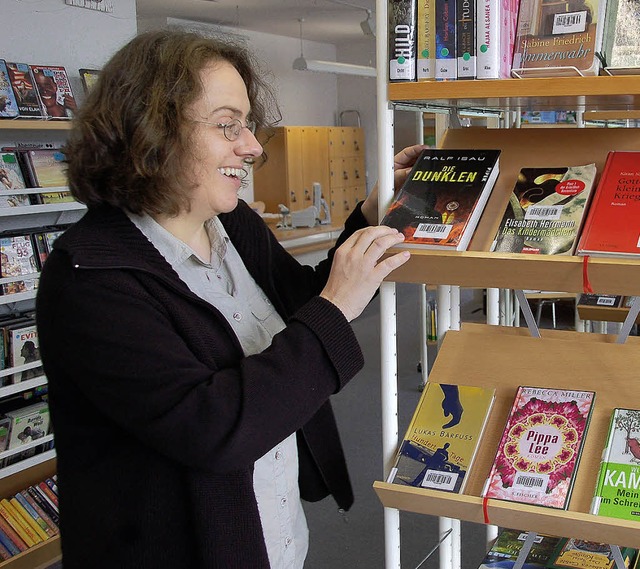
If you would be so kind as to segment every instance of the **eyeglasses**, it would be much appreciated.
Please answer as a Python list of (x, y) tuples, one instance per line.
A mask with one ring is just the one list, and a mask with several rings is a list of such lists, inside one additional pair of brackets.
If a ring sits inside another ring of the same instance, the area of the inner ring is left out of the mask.
[(196, 122), (213, 126), (223, 130), (223, 133), (226, 139), (233, 142), (239, 138), (243, 128), (247, 128), (254, 135), (256, 131), (256, 124), (252, 121), (247, 121), (246, 125), (243, 125), (239, 119), (233, 119), (226, 123), (216, 123), (194, 119), (194, 122)]

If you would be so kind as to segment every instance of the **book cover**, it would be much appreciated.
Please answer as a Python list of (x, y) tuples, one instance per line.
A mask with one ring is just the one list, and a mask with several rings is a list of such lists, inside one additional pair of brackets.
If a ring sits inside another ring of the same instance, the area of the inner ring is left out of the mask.
[(29, 65), (34, 79), (42, 105), (46, 117), (52, 119), (72, 119), (77, 106), (65, 67), (60, 66)]
[(595, 392), (586, 391), (524, 386), (520, 386), (509, 414), (483, 493), (485, 497), (561, 509), (567, 509), (595, 397)]
[(511, 61), (515, 37), (519, 0), (476, 0), (476, 75), (478, 79), (494, 79), (510, 77), (511, 69)]
[(600, 306), (613, 307), (615, 308), (620, 306), (622, 301), (622, 295), (611, 295), (593, 294), (581, 293), (578, 299), (578, 304), (586, 306)]
[(425, 149), (416, 161), (404, 184), (395, 197), (381, 223), (402, 231), (405, 236), (404, 246), (418, 246), (431, 249), (465, 250), (471, 238), (499, 172), (499, 150), (468, 149), (463, 150)]
[(435, 56), (436, 52), (435, 35), (435, 0), (418, 0), (417, 27), (417, 78), (419, 81), (424, 80), (433, 80), (435, 77)]
[(10, 503), (14, 508), (14, 509), (21, 518), (29, 527), (40, 539), (41, 541), (45, 541), (50, 537), (41, 526), (35, 520), (18, 500), (15, 496), (8, 499)]
[[(510, 569), (514, 566), (527, 537), (527, 532), (515, 529), (506, 528), (501, 531), (483, 560), (477, 569)], [(525, 560), (524, 569), (532, 569), (545, 568), (547, 563), (561, 538), (538, 533)]]
[[(611, 32), (612, 38), (611, 52), (606, 59), (607, 66), (615, 69), (624, 68), (636, 68), (640, 67), (640, 28), (637, 24), (640, 19), (640, 3), (636, 0), (617, 0), (617, 9), (612, 20), (612, 28)], [(609, 10), (607, 10), (606, 20), (610, 20)], [(608, 5), (612, 2), (609, 0)]]
[(7, 61), (6, 66), (8, 71), (9, 77), (17, 102), (20, 117), (25, 118), (40, 118), (44, 117), (39, 96), (29, 67), (26, 63), (11, 62)]
[(457, 78), (456, 29), (457, 25), (456, 6), (457, 0), (435, 0), (435, 27), (436, 59), (435, 76), (437, 80), (453, 80)]
[(19, 115), (19, 111), (16, 98), (12, 88), (5, 59), (0, 59), (0, 118), (15, 118)]
[(495, 397), (495, 389), (471, 386), (442, 384), (427, 382), (399, 449), (395, 464), (390, 475), (390, 481), (394, 483), (441, 490), (458, 493), (463, 491), (470, 470)]
[(578, 255), (639, 257), (640, 253), (640, 227), (637, 222), (640, 217), (640, 151), (609, 151), (604, 168), (587, 215), (577, 248)]
[(0, 207), (17, 207), (25, 205), (30, 205), (29, 195), (11, 194), (11, 190), (16, 190), (25, 189), (26, 185), (18, 160), (17, 155), (13, 152), (0, 152)]
[(456, 13), (457, 18), (456, 35), (457, 79), (474, 79), (476, 75), (476, 5), (475, 0), (457, 0)]
[(46, 496), (46, 499), (51, 503), (55, 510), (59, 513), (59, 508), (58, 497), (48, 485), (43, 481), (37, 485), (37, 489), (41, 492), (42, 495)]
[[(68, 182), (65, 170), (64, 155), (60, 149), (34, 149), (26, 152), (25, 156), (29, 164), (34, 180), (34, 186), (39, 187), (47, 188), (50, 187), (68, 187)], [(59, 192), (47, 192), (40, 194), (40, 199), (43, 204), (49, 204), (75, 201), (69, 191), (61, 191)]]
[(100, 71), (95, 69), (80, 68), (78, 71), (80, 76), (85, 94), (88, 94), (95, 85), (97, 81)]
[(11, 420), (5, 416), (0, 419), (0, 453), (7, 449), (11, 424)]
[[(562, 569), (566, 568), (581, 569), (615, 569), (616, 565), (609, 544), (600, 543), (572, 538), (562, 538), (558, 544), (547, 565), (547, 569)], [(637, 550), (633, 548), (625, 547), (619, 547), (626, 567), (630, 567), (631, 562), (634, 560)]]
[(606, 516), (631, 520), (640, 520), (640, 410), (635, 409), (615, 408), (612, 413), (604, 449), (602, 455), (598, 477), (591, 508), (591, 513)]
[(63, 234), (65, 229), (58, 230), (48, 231), (44, 233), (44, 237), (47, 249), (47, 253), (51, 253), (54, 244), (57, 238)]
[(48, 433), (50, 420), (48, 404), (45, 402), (40, 402), (29, 406), (11, 411), (4, 414), (12, 420), (8, 449), (13, 449), (43, 437)]
[(603, 41), (603, 25), (606, 7), (606, 0), (572, 0), (565, 2), (557, 2), (550, 0), (521, 0), (520, 12), (513, 55), (513, 71), (514, 76), (597, 75), (601, 65), (597, 52), (602, 51)]
[(15, 236), (0, 237), (0, 276), (5, 277), (11, 277), (38, 273), (37, 264), (32, 242), (29, 235), (13, 235)]
[(574, 251), (596, 177), (596, 164), (578, 166), (551, 168), (521, 168), (492, 245), (492, 251), (536, 254), (572, 255)]
[(417, 0), (389, 0), (388, 8), (389, 48), (389, 82), (412, 81), (416, 80), (417, 38)]
[[(9, 355), (9, 364), (14, 367), (40, 361), (38, 333), (35, 322), (28, 322), (7, 328)], [(12, 380), (14, 384), (43, 375), (43, 367), (37, 366), (23, 371), (14, 375)]]
[(0, 530), (14, 545), (18, 550), (18, 552), (25, 551), (28, 547), (27, 543), (23, 540), (13, 527), (9, 524), (3, 515), (0, 515)]

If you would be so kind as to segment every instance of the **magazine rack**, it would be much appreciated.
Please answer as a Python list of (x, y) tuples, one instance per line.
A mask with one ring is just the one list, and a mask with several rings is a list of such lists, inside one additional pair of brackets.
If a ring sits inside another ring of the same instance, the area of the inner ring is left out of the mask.
[[(630, 337), (625, 344), (616, 344), (613, 336), (543, 329), (541, 338), (532, 338), (526, 329), (472, 324), (464, 324), (461, 331), (448, 330), (429, 378), (435, 382), (496, 387), (496, 399), (472, 469), (464, 493), (455, 494), (381, 482), (374, 482), (375, 491), (385, 507), (425, 514), (454, 518), (477, 523), (487, 523), (554, 535), (574, 537), (587, 540), (636, 547), (640, 546), (640, 522), (590, 515), (589, 512), (611, 413), (614, 408), (628, 406), (630, 401), (637, 401), (637, 379), (640, 366), (640, 338)], [(490, 470), (518, 385), (592, 390), (596, 392), (595, 405), (585, 441), (568, 510), (563, 510), (492, 499), (487, 501), (487, 518), (484, 514), (482, 489)]]

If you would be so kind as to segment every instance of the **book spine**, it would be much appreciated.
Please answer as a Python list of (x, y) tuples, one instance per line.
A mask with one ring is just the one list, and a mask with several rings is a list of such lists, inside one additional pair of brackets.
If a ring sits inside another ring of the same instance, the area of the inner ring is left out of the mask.
[(36, 501), (28, 492), (26, 489), (20, 492), (25, 501), (28, 502), (31, 507), (44, 522), (48, 529), (44, 530), (51, 536), (55, 535), (59, 533), (59, 529), (57, 525), (53, 520)]
[(476, 0), (477, 27), (476, 32), (477, 76), (478, 79), (497, 79), (499, 76), (500, 58), (499, 24), (500, 0)]
[(29, 548), (27, 544), (7, 521), (3, 515), (0, 515), (0, 531), (10, 539), (19, 552), (24, 551)]
[(0, 539), (0, 559), (2, 560), (6, 560), (10, 559), (13, 555), (7, 548), (1, 538)]
[(39, 531), (39, 535), (45, 539), (53, 536), (57, 533), (51, 528), (47, 522), (27, 499), (23, 494), (19, 492), (14, 496), (16, 500), (33, 520), (46, 536), (45, 538)]
[(21, 550), (17, 547), (4, 531), (0, 530), (0, 542), (5, 549), (6, 549), (10, 556), (19, 554)]
[(25, 529), (25, 524), (17, 519), (17, 514), (6, 499), (2, 499), (0, 502), (0, 513), (11, 527), (15, 530), (28, 547), (31, 547), (41, 540), (36, 541), (31, 534), (34, 533)]
[(457, 16), (456, 38), (457, 46), (457, 79), (474, 79), (476, 76), (476, 45), (475, 40), (476, 18), (476, 5), (475, 0), (457, 0), (456, 12)]
[(15, 496), (9, 499), (10, 504), (12, 505), (17, 513), (25, 523), (40, 539), (40, 541), (46, 541), (49, 537), (48, 535), (18, 500)]
[(435, 56), (436, 52), (435, 33), (435, 0), (418, 0), (417, 31), (417, 80), (431, 80), (435, 78)]
[(57, 499), (53, 493), (44, 482), (42, 482), (34, 486), (34, 487), (47, 502), (48, 502), (59, 516), (59, 511), (58, 506)]
[(51, 519), (55, 525), (59, 527), (59, 515), (52, 504), (42, 496), (42, 495), (36, 487), (32, 486), (32, 487), (27, 488), (27, 492), (33, 499), (45, 512)]
[(499, 13), (500, 19), (500, 23), (499, 27), (500, 33), (499, 60), (498, 78), (509, 78), (511, 74), (511, 70), (517, 27), (517, 23), (519, 0), (503, 0)]
[(452, 80), (457, 78), (456, 35), (456, 4), (457, 0), (435, 0), (435, 7), (436, 23), (435, 27), (436, 49), (436, 67), (435, 76), (437, 80)]
[(416, 81), (417, 31), (417, 0), (389, 0), (389, 82), (395, 82)]

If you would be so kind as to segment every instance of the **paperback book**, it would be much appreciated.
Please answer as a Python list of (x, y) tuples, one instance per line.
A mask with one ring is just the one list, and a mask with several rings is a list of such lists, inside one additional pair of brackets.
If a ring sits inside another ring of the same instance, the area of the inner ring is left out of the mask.
[(567, 509), (596, 394), (591, 391), (571, 390), (555, 388), (520, 386), (509, 414), (483, 493), (484, 497), (561, 509)]
[(578, 305), (589, 306), (601, 306), (617, 308), (621, 305), (622, 299), (622, 295), (609, 295), (593, 294), (581, 293), (578, 299)]
[[(557, 545), (546, 567), (549, 569), (615, 569), (616, 567), (610, 544), (601, 543), (573, 538), (562, 538)], [(626, 567), (630, 567), (637, 553), (637, 549), (626, 547), (620, 547), (621, 554)]]
[(6, 63), (4, 59), (0, 59), (0, 118), (16, 118), (19, 114), (19, 112), (16, 98), (12, 88)]
[(640, 226), (637, 222), (640, 218), (640, 151), (609, 151), (604, 168), (587, 215), (577, 248), (578, 255), (606, 256), (640, 257)]
[(466, 149), (462, 150), (426, 149), (419, 156), (401, 189), (396, 195), (381, 223), (399, 230), (405, 235), (404, 246), (432, 249), (466, 250), (498, 175), (500, 150)]
[(416, 81), (417, 37), (417, 0), (389, 0), (388, 6), (389, 30), (389, 80), (393, 82)]
[(580, 166), (549, 168), (521, 168), (492, 245), (492, 251), (537, 254), (573, 255), (596, 176), (596, 164), (589, 164)]
[(17, 155), (13, 152), (0, 152), (0, 207), (17, 207), (30, 204), (29, 196), (25, 194), (11, 194), (11, 190), (18, 190), (25, 189), (26, 185), (18, 161)]
[(457, 76), (456, 28), (456, 4), (457, 0), (435, 0), (435, 12), (436, 22), (435, 29), (436, 51), (436, 65), (435, 76), (437, 80), (455, 80)]
[(607, 436), (601, 460), (597, 482), (591, 507), (591, 513), (605, 516), (640, 521), (640, 410), (636, 409), (615, 408), (611, 416)]
[(435, 31), (435, 8), (436, 0), (418, 0), (417, 25), (417, 78), (419, 81), (424, 80), (433, 80), (435, 77), (435, 60), (436, 54)]
[(29, 65), (24, 63), (12, 62), (6, 62), (8, 73), (18, 106), (19, 114), (20, 118), (43, 118), (43, 113), (38, 93), (36, 89)]
[(40, 99), (42, 103), (42, 107), (46, 117), (50, 119), (71, 119), (77, 107), (75, 99), (65, 67), (59, 66), (30, 65), (31, 70)]
[[(514, 566), (527, 537), (527, 532), (508, 528), (501, 531), (483, 560), (477, 569), (510, 569)], [(524, 569), (544, 569), (559, 542), (561, 538), (542, 534), (537, 534), (525, 561)]]
[(463, 492), (481, 438), (495, 398), (495, 389), (475, 386), (442, 384), (427, 382), (400, 447), (389, 477), (389, 482), (457, 493)]
[(515, 38), (519, 0), (477, 0), (476, 37), (477, 79), (496, 79), (510, 77), (511, 67)]

